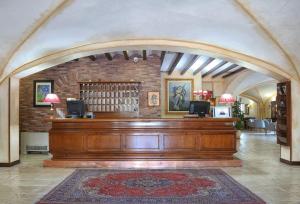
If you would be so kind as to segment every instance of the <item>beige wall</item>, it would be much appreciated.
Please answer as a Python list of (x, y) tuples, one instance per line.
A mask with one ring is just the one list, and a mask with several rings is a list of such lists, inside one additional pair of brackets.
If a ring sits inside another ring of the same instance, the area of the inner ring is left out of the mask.
[(19, 79), (11, 78), (6, 80), (0, 84), (0, 91), (1, 95), (0, 100), (0, 163), (10, 163), (19, 160)]
[(274, 100), (272, 96), (271, 98), (267, 99), (264, 103), (263, 106), (264, 104), (264, 112), (263, 117), (266, 118), (271, 118), (271, 102)]
[(11, 162), (18, 160), (19, 160), (19, 84), (20, 80), (17, 78), (11, 78), (10, 83), (10, 109), (10, 158)]
[(1, 95), (0, 100), (0, 163), (8, 163), (9, 161), (9, 153), (8, 155), (9, 149), (9, 119), (9, 79), (7, 79), (2, 83), (0, 85), (0, 91)]
[(249, 108), (249, 113), (247, 116), (245, 113), (245, 117), (253, 117), (257, 118), (259, 117), (258, 108), (258, 104), (254, 101), (244, 97), (239, 97), (241, 98), (241, 102), (245, 104), (248, 104)]
[(300, 161), (300, 113), (300, 107), (299, 103), (300, 99), (300, 82), (298, 81), (292, 80), (291, 83), (292, 109), (292, 156), (291, 160), (294, 161)]
[(224, 81), (222, 80), (212, 80), (214, 81), (209, 80), (205, 80), (205, 82), (202, 78), (203, 82), (202, 80), (202, 87), (203, 85), (202, 89), (205, 90), (213, 91), (214, 97), (220, 97), (224, 92)]

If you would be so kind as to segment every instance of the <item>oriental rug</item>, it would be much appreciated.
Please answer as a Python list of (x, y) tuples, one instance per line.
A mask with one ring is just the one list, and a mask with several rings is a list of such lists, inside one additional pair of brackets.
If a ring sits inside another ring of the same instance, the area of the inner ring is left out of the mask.
[(37, 204), (92, 204), (96, 203), (109, 204), (167, 204), (171, 203), (178, 204), (261, 204), (265, 203), (264, 201), (244, 187), (223, 171), (219, 169), (196, 169), (166, 170), (120, 170), (86, 169), (78, 169), (41, 199)]

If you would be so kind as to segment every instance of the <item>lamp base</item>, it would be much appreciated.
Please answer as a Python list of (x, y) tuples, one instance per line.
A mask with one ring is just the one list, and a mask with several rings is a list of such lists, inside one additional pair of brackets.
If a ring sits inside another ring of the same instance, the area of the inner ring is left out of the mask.
[(54, 119), (54, 105), (55, 104), (51, 103), (50, 114), (50, 119)]

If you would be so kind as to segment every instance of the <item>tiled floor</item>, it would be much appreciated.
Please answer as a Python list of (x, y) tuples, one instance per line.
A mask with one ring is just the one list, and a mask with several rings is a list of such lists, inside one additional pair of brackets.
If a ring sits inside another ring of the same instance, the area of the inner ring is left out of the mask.
[[(239, 151), (236, 156), (243, 160), (243, 167), (229, 168), (222, 168), (238, 181), (269, 203), (280, 204), (300, 204), (300, 167), (290, 166), (283, 164), (279, 162), (279, 147), (276, 143), (275, 136), (270, 134), (266, 136), (262, 133), (243, 133), (240, 140), (238, 141)], [(43, 168), (41, 162), (49, 156), (43, 155), (31, 155), (29, 156), (22, 156), (21, 160), (21, 164), (10, 168), (0, 168), (0, 204), (6, 204), (33, 203), (49, 191), (73, 171), (73, 169)]]

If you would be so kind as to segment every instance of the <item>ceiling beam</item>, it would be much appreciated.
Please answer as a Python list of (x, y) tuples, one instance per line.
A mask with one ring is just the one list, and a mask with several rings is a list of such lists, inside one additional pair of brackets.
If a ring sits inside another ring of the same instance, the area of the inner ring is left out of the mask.
[(221, 75), (231, 70), (232, 69), (237, 67), (239, 65), (233, 64), (231, 65), (227, 68), (213, 75), (212, 78), (216, 78), (216, 77)]
[(211, 57), (209, 57), (200, 67), (193, 72), (193, 75), (195, 75), (199, 73), (200, 71), (201, 73), (201, 69), (202, 70), (215, 59)]
[(212, 68), (202, 75), (202, 79), (203, 78), (207, 76), (215, 71), (227, 63), (227, 61), (221, 61), (221, 62), (216, 65), (216, 66)]
[(161, 54), (160, 58), (161, 64), (162, 65), (165, 57), (166, 51), (162, 51)]
[(183, 55), (183, 53), (177, 53), (175, 60), (173, 62), (170, 67), (168, 71), (168, 73), (170, 76), (173, 72), (175, 68), (179, 62)]
[(226, 78), (233, 75), (238, 73), (244, 70), (246, 70), (246, 68), (242, 67), (238, 69), (223, 76), (222, 78)]
[(96, 59), (96, 57), (94, 55), (90, 55), (89, 58), (90, 60), (95, 61)]
[(193, 57), (189, 62), (187, 66), (185, 66), (185, 67), (181, 72), (180, 74), (182, 75), (186, 73), (191, 67), (200, 57), (199, 55), (197, 55), (193, 56)]
[(143, 50), (143, 60), (147, 60), (147, 54), (146, 50)]
[(123, 51), (123, 53), (125, 60), (129, 60), (129, 57), (127, 51)]
[(105, 57), (110, 61), (112, 61), (112, 55), (109, 53), (104, 53)]

